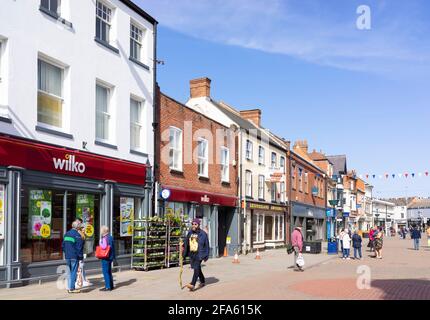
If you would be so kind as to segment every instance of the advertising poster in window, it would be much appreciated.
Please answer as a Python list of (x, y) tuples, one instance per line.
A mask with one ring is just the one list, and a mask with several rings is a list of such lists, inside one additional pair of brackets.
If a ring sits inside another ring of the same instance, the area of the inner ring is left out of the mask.
[(47, 190), (30, 190), (29, 193), (29, 235), (28, 235), (30, 239), (50, 239), (51, 237), (52, 204), (52, 192)]
[(86, 194), (77, 194), (76, 205), (76, 217), (82, 219), (85, 229), (85, 234), (87, 238), (94, 238), (94, 195)]
[(5, 187), (4, 185), (0, 185), (0, 240), (3, 239), (4, 239), (4, 226), (5, 208)]
[(128, 237), (132, 236), (132, 232), (133, 232), (132, 226), (134, 215), (134, 198), (129, 198), (121, 197), (120, 200), (120, 236), (123, 237)]

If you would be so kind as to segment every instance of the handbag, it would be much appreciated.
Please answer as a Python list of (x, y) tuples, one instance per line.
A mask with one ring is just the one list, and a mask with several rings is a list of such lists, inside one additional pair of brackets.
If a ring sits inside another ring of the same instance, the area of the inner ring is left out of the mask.
[(110, 250), (111, 248), (108, 244), (107, 247), (104, 249), (102, 249), (102, 247), (100, 245), (96, 247), (96, 251), (95, 254), (96, 258), (101, 259), (108, 259), (110, 254)]
[(294, 250), (293, 246), (289, 243), (288, 242), (286, 249), (288, 254), (292, 254), (294, 251)]

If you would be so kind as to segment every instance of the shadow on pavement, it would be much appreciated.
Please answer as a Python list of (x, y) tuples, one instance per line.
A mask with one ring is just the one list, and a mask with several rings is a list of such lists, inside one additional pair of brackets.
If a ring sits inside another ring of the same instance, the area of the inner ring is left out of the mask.
[(114, 282), (114, 288), (117, 289), (123, 287), (128, 286), (136, 282), (138, 280), (136, 279), (132, 279), (116, 284)]
[(206, 280), (206, 285), (214, 284), (219, 282), (220, 280), (214, 277), (207, 277)]
[(371, 283), (372, 288), (377, 288), (383, 291), (383, 295), (381, 298), (384, 300), (430, 300), (430, 281), (423, 279), (385, 279), (383, 280), (373, 280)]

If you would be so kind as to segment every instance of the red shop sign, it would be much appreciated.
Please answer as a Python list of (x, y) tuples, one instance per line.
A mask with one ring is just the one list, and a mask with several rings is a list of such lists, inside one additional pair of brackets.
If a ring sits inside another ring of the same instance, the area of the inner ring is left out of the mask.
[(147, 165), (102, 156), (86, 152), (53, 146), (35, 142), (10, 137), (0, 136), (0, 165), (5, 166), (15, 166), (22, 167), (26, 169), (89, 178), (100, 180), (111, 180), (122, 183), (140, 185), (145, 185)]
[(167, 201), (172, 202), (196, 202), (200, 204), (206, 205), (210, 205), (217, 204), (221, 206), (236, 207), (237, 205), (237, 197), (232, 196), (228, 196), (217, 194), (201, 192), (197, 191), (174, 188), (167, 186), (163, 186), (163, 189), (167, 189), (171, 192), (170, 196)]

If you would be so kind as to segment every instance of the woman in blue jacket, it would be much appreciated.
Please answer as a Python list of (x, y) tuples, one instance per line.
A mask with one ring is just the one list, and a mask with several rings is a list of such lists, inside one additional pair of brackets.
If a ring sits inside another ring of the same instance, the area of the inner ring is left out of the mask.
[(99, 244), (103, 250), (110, 246), (109, 257), (106, 259), (101, 259), (102, 269), (105, 283), (105, 287), (99, 291), (112, 291), (114, 288), (112, 270), (112, 264), (115, 258), (115, 250), (113, 237), (109, 233), (109, 228), (106, 226), (102, 226), (100, 232), (101, 238)]
[(184, 253), (183, 254), (184, 258), (188, 255), (190, 256), (190, 260), (191, 266), (194, 271), (193, 277), (191, 283), (186, 285), (189, 290), (194, 292), (196, 283), (199, 278), (200, 282), (200, 288), (205, 285), (205, 278), (202, 272), (201, 265), (202, 261), (207, 261), (209, 256), (209, 241), (206, 232), (200, 229), (200, 219), (194, 219), (192, 224), (192, 228), (187, 235), (185, 243)]

